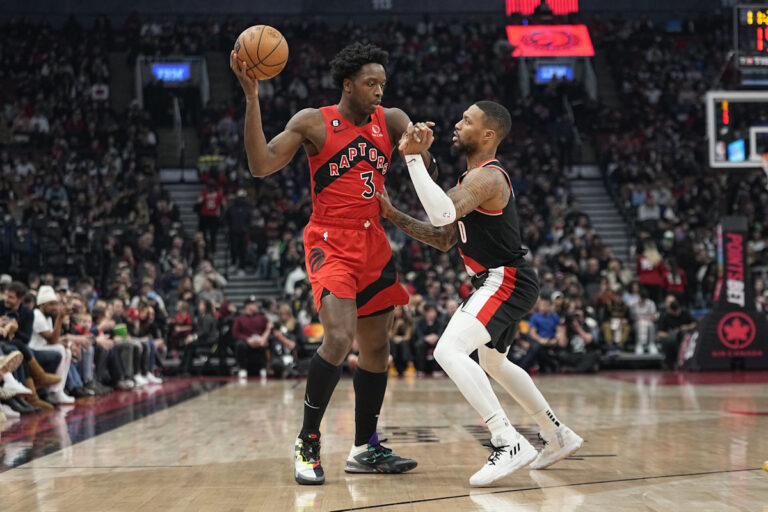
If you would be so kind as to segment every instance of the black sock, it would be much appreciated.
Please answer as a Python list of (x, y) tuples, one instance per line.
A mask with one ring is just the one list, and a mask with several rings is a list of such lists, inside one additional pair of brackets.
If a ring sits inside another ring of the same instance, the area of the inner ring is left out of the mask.
[(355, 420), (356, 424), (355, 445), (359, 446), (368, 443), (376, 430), (379, 415), (386, 391), (388, 376), (388, 372), (378, 373), (368, 372), (358, 366), (353, 379), (355, 394)]
[(319, 434), (319, 427), (328, 403), (341, 375), (341, 366), (335, 366), (322, 359), (316, 352), (310, 363), (306, 386), (304, 408), (304, 417), (301, 436), (312, 434)]

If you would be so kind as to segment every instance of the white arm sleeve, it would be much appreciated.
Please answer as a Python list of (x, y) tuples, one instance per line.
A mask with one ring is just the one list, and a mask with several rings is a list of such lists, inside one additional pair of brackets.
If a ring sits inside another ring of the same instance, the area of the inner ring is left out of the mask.
[(425, 210), (432, 225), (437, 226), (447, 225), (453, 223), (456, 219), (456, 210), (452, 200), (447, 195), (430, 177), (424, 164), (421, 155), (418, 154), (414, 155), (405, 155), (405, 159), (408, 167), (410, 176), (419, 199)]

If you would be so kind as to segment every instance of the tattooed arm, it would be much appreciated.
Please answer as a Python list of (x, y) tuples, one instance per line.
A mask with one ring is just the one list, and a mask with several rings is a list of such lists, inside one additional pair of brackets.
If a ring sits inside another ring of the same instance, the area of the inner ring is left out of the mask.
[(481, 207), (495, 211), (505, 207), (509, 199), (511, 191), (504, 173), (496, 169), (488, 167), (477, 167), (468, 171), (461, 185), (457, 186), (446, 192), (429, 179), (421, 158), (414, 158), (420, 152), (429, 147), (434, 139), (432, 129), (424, 122), (416, 125), (409, 124), (399, 143), (399, 150), (406, 155), (406, 162), (413, 185), (432, 225), (436, 226), (447, 225), (465, 216), (475, 209)]
[(489, 209), (496, 210), (504, 209), (509, 200), (511, 190), (504, 174), (494, 168), (478, 167), (468, 172), (462, 184), (452, 188), (447, 193), (453, 202), (456, 209), (456, 218), (460, 219), (482, 205)]
[(389, 200), (388, 195), (385, 189), (383, 194), (379, 192), (375, 193), (381, 205), (381, 215), (389, 220), (400, 229), (413, 238), (445, 252), (455, 245), (458, 240), (457, 228), (455, 223), (438, 227), (433, 226), (431, 223), (418, 220), (394, 208)]

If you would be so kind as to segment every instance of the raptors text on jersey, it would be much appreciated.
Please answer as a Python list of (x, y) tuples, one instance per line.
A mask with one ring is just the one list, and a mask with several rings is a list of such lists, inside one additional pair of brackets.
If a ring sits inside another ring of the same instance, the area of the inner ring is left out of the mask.
[(379, 106), (371, 116), (370, 122), (363, 126), (356, 126), (342, 116), (336, 105), (319, 108), (322, 113), (326, 130), (326, 139), (322, 150), (316, 155), (309, 157), (312, 186), (313, 210), (316, 215), (328, 217), (353, 219), (378, 218), (380, 206), (375, 197), (375, 192), (383, 190), (386, 174), (390, 165), (392, 146), (388, 133), (383, 106)]

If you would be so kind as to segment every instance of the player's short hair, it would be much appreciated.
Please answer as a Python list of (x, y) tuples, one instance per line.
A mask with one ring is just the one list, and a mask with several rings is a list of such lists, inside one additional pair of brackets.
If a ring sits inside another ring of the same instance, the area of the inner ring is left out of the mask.
[(330, 62), (331, 75), (335, 85), (341, 89), (345, 78), (350, 78), (354, 75), (365, 65), (371, 63), (376, 63), (380, 64), (386, 68), (388, 61), (388, 53), (384, 50), (374, 45), (364, 45), (360, 43), (354, 43), (342, 49)]
[(496, 102), (487, 100), (483, 100), (475, 103), (478, 108), (482, 110), (490, 126), (496, 133), (499, 141), (504, 140), (511, 130), (511, 116), (508, 110), (502, 105)]

